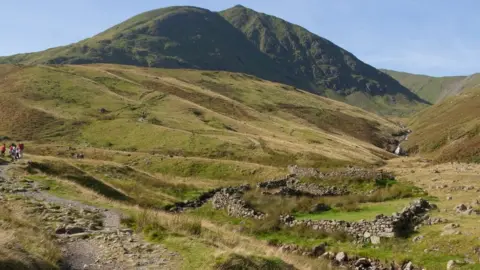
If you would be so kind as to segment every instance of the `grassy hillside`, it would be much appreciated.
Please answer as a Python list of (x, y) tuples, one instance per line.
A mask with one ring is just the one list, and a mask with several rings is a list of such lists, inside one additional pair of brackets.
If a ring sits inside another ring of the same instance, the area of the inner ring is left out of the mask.
[(413, 152), (430, 153), (440, 162), (455, 161), (476, 162), (480, 162), (480, 120), (477, 113), (480, 105), (480, 87), (463, 90), (458, 96), (448, 98), (441, 102), (423, 111), (411, 119), (410, 127), (414, 130), (405, 145)]
[(426, 100), (433, 104), (441, 101), (448, 97), (457, 95), (464, 90), (475, 86), (480, 83), (480, 74), (474, 74), (470, 76), (458, 76), (436, 77), (406, 73), (389, 70), (381, 70), (398, 81), (404, 86), (412, 91), (425, 100)]
[(375, 163), (388, 154), (375, 147), (385, 147), (396, 129), (395, 125), (382, 118), (345, 104), (300, 91), (292, 87), (258, 79), (254, 77), (235, 73), (182, 70), (151, 69), (109, 65), (90, 65), (86, 66), (62, 66), (2, 67), (3, 77), (0, 83), (2, 114), (0, 124), (0, 133), (10, 137), (52, 143), (68, 143), (73, 146), (82, 146), (143, 153), (153, 153), (176, 156), (247, 162), (267, 166), (285, 166), (292, 163), (323, 166), (355, 162)]
[(424, 102), (414, 94), (387, 75), (364, 63), (348, 52), (329, 41), (309, 32), (303, 28), (273, 17), (239, 6), (220, 13), (214, 13), (204, 9), (191, 7), (174, 7), (155, 10), (138, 15), (95, 36), (77, 43), (36, 53), (23, 54), (0, 58), (0, 63), (43, 64), (65, 64), (110, 63), (153, 67), (176, 68), (189, 68), (207, 70), (223, 70), (250, 74), (261, 78), (286, 84), (341, 100), (366, 109), (388, 114), (403, 114), (425, 106)]

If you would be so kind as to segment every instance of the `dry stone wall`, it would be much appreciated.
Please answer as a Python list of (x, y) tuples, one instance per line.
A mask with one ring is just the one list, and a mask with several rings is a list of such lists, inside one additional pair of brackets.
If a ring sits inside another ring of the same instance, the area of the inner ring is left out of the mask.
[(345, 195), (349, 193), (346, 187), (327, 186), (323, 186), (311, 183), (304, 183), (297, 179), (295, 175), (289, 175), (284, 178), (272, 180), (270, 180), (257, 184), (257, 188), (268, 189), (278, 189), (274, 192), (264, 192), (265, 194), (269, 194), (289, 196), (338, 196)]
[(372, 221), (365, 221), (353, 222), (330, 220), (321, 220), (317, 221), (307, 220), (297, 220), (292, 216), (289, 215), (281, 217), (281, 221), (288, 226), (292, 227), (301, 225), (309, 227), (315, 230), (320, 230), (328, 232), (344, 232), (353, 237), (359, 239), (370, 241), (373, 243), (378, 243), (382, 237), (385, 238), (390, 238), (405, 235), (413, 231), (415, 227), (429, 218), (427, 214), (428, 211), (435, 208), (435, 206), (422, 199), (419, 199), (411, 204), (409, 207), (404, 208), (401, 213), (396, 213), (391, 216), (379, 215)]
[(322, 172), (317, 169), (313, 168), (303, 168), (296, 165), (291, 165), (287, 167), (290, 174), (300, 177), (312, 177), (320, 179), (333, 178), (348, 178), (367, 179), (365, 180), (371, 179), (375, 180), (377, 179), (394, 178), (394, 175), (392, 173), (379, 170), (380, 171), (374, 170), (355, 167), (348, 167), (342, 170), (337, 170), (329, 172)]
[(258, 219), (263, 219), (265, 216), (265, 214), (261, 212), (255, 210), (251, 207), (241, 198), (244, 191), (233, 188), (223, 188), (213, 196), (212, 201), (213, 207), (216, 209), (226, 209), (229, 216), (251, 218)]

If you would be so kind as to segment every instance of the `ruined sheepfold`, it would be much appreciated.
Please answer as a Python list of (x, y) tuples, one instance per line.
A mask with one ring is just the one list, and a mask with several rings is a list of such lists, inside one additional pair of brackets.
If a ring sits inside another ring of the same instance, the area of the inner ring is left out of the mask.
[(283, 223), (290, 227), (303, 225), (311, 228), (314, 230), (320, 230), (328, 232), (343, 232), (359, 240), (369, 241), (375, 244), (380, 242), (380, 238), (390, 238), (404, 236), (414, 231), (414, 228), (428, 218), (427, 212), (437, 207), (425, 200), (420, 199), (411, 203), (409, 207), (405, 207), (401, 213), (396, 213), (391, 216), (379, 215), (372, 221), (365, 221), (353, 222), (330, 220), (321, 220), (317, 221), (307, 220), (296, 220), (292, 215), (283, 216), (280, 218)]
[(295, 175), (289, 175), (285, 177), (285, 178), (267, 181), (257, 184), (257, 188), (268, 189), (279, 189), (274, 193), (264, 192), (266, 194), (278, 195), (291, 196), (339, 196), (348, 194), (349, 192), (346, 187), (326, 186), (321, 186), (316, 184), (310, 183), (304, 183), (297, 179)]
[(226, 209), (229, 216), (251, 218), (258, 219), (262, 219), (266, 216), (264, 213), (257, 211), (248, 205), (246, 201), (241, 198), (245, 190), (240, 190), (233, 188), (223, 188), (213, 196), (212, 201), (213, 207), (216, 209)]
[(375, 180), (386, 179), (392, 179), (395, 177), (392, 173), (379, 170), (366, 169), (357, 167), (348, 167), (341, 170), (337, 170), (329, 172), (322, 172), (317, 169), (313, 168), (303, 168), (296, 165), (289, 165), (288, 168), (290, 175), (294, 175), (300, 177), (313, 177), (318, 179), (337, 178), (349, 178), (364, 179), (366, 180), (371, 179)]
[(237, 187), (230, 187), (213, 189), (200, 195), (197, 199), (183, 202), (178, 202), (174, 204), (166, 206), (165, 210), (170, 212), (179, 213), (189, 209), (193, 209), (201, 207), (211, 199), (214, 210), (215, 209), (226, 209), (229, 216), (239, 217), (261, 219), (265, 217), (264, 213), (255, 210), (247, 204), (248, 203), (241, 198), (244, 193), (252, 188), (248, 185), (242, 185)]

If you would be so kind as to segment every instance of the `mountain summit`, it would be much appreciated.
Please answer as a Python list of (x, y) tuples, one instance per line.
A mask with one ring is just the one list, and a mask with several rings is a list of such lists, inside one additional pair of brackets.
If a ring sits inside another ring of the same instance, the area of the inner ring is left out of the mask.
[(217, 13), (204, 9), (193, 7), (172, 7), (155, 10), (140, 14), (93, 37), (67, 46), (53, 48), (42, 52), (23, 54), (0, 58), (0, 63), (41, 64), (68, 64), (111, 63), (153, 67), (202, 69), (207, 70), (221, 70), (246, 73), (265, 79), (291, 85), (318, 94), (337, 99), (367, 109), (383, 113), (403, 113), (427, 103), (386, 74), (366, 64), (347, 51), (299, 26), (287, 22), (281, 19), (237, 5), (230, 9)]

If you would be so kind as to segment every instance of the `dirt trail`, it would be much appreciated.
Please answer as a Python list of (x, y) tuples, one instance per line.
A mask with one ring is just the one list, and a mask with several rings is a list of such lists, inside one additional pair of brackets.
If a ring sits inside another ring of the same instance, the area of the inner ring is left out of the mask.
[(56, 235), (58, 243), (61, 247), (63, 258), (59, 265), (61, 270), (94, 269), (177, 269), (181, 260), (178, 254), (168, 251), (164, 247), (145, 242), (142, 238), (129, 229), (121, 228), (122, 213), (116, 211), (92, 206), (77, 201), (60, 198), (44, 191), (37, 183), (8, 175), (9, 166), (0, 164), (0, 195), (9, 194), (23, 195), (31, 213), (42, 218), (45, 225), (44, 229)]

